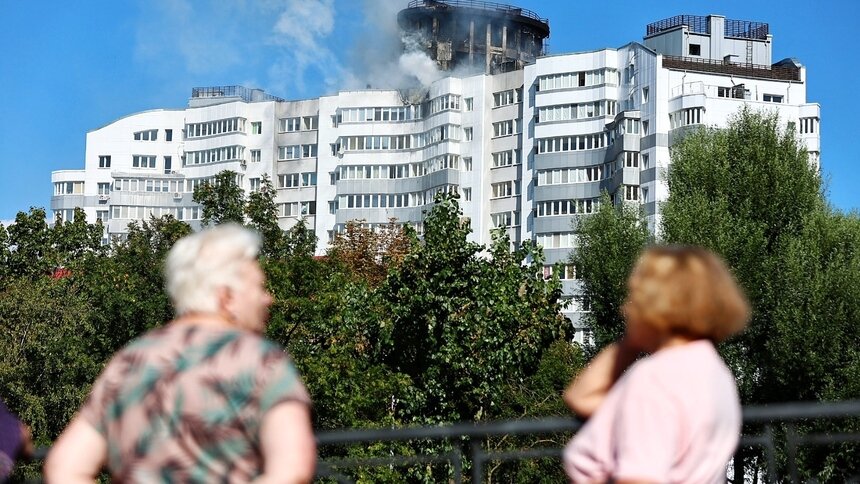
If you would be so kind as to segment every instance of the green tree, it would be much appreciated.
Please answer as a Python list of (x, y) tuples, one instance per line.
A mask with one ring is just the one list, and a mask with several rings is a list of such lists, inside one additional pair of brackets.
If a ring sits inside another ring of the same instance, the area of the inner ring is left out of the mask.
[(609, 196), (605, 191), (601, 197), (600, 207), (597, 213), (577, 220), (574, 228), (578, 231), (579, 247), (571, 256), (571, 261), (581, 282), (581, 296), (589, 301), (591, 310), (583, 315), (585, 325), (594, 331), (595, 345), (598, 349), (619, 338), (625, 329), (620, 309), (627, 292), (626, 281), (642, 249), (653, 240), (639, 208), (629, 204), (613, 205)]
[(203, 208), (200, 222), (205, 226), (212, 224), (216, 225), (228, 222), (243, 224), (245, 220), (245, 209), (244, 190), (237, 184), (237, 173), (229, 170), (225, 170), (215, 175), (213, 179), (202, 184), (194, 190), (193, 201), (201, 204)]
[(261, 254), (265, 257), (276, 257), (286, 250), (284, 238), (284, 233), (278, 225), (278, 211), (274, 200), (276, 192), (269, 177), (265, 175), (261, 181), (261, 185), (259, 190), (250, 194), (244, 211), (248, 221), (248, 225), (259, 233), (262, 239)]

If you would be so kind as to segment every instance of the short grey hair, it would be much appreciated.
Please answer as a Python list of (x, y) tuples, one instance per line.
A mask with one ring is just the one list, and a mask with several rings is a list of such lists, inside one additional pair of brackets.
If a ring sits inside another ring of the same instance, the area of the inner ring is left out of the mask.
[(255, 260), (259, 253), (261, 242), (258, 234), (235, 223), (228, 223), (187, 236), (179, 240), (168, 253), (165, 265), (165, 282), (166, 290), (173, 303), (177, 316), (192, 312), (215, 312), (219, 310), (216, 290), (223, 287), (234, 287), (239, 276), (238, 271), (244, 262)]

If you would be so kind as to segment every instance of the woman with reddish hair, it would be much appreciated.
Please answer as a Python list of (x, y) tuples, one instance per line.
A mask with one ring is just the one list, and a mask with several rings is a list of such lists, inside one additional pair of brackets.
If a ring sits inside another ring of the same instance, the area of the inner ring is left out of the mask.
[[(589, 420), (564, 450), (564, 468), (573, 482), (658, 483), (713, 483), (726, 481), (726, 466), (738, 443), (741, 427), (741, 410), (734, 377), (716, 351), (715, 345), (743, 329), (750, 316), (749, 305), (723, 261), (704, 249), (682, 246), (659, 246), (648, 249), (639, 259), (628, 281), (628, 295), (622, 309), (627, 328), (622, 339), (601, 351), (565, 392), (564, 401), (580, 417)], [(636, 362), (637, 357), (643, 353), (650, 355)]]

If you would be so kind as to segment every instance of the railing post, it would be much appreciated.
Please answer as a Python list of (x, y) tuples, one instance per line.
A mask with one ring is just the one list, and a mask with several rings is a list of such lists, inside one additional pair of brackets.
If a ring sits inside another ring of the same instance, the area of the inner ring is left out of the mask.
[(799, 483), (799, 476), (796, 459), (797, 457), (797, 434), (793, 423), (788, 423), (786, 426), (786, 446), (790, 480), (794, 483)]
[(471, 444), (472, 470), (472, 484), (478, 484), (483, 482), (483, 468), (484, 460), (486, 455), (482, 447), (481, 442), (478, 438), (474, 438)]

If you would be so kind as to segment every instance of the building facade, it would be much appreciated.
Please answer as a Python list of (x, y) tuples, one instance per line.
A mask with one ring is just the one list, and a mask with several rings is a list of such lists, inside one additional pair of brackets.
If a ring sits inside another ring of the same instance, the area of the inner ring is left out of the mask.
[[(489, 244), (493, 229), (505, 228), (515, 244), (531, 239), (545, 248), (547, 274), (560, 269), (565, 293), (571, 300), (565, 313), (576, 324), (588, 304), (577, 297), (576, 270), (565, 263), (577, 245), (573, 221), (597, 210), (601, 192), (608, 191), (614, 203), (641, 203), (652, 231), (659, 227), (660, 205), (668, 196), (665, 174), (673, 141), (696, 126), (721, 126), (744, 105), (776, 111), (786, 126), (797, 130), (810, 154), (810, 162), (818, 166), (820, 149), (820, 105), (806, 101), (806, 69), (793, 59), (772, 63), (772, 38), (767, 24), (711, 17), (678, 16), (648, 25), (644, 41), (598, 51), (539, 56), (521, 69), (441, 79), (421, 89), (344, 91), (314, 99), (289, 101), (239, 86), (195, 88), (186, 109), (137, 112), (88, 133), (84, 169), (53, 172), (52, 208), (55, 219), (72, 217), (75, 206), (83, 208), (89, 220), (102, 220), (106, 238), (124, 234), (130, 221), (169, 214), (198, 228), (202, 209), (191, 200), (194, 189), (223, 170), (233, 170), (246, 193), (258, 190), (268, 176), (276, 189), (280, 225), (287, 229), (303, 218), (319, 237), (318, 252), (323, 253), (336, 233), (354, 219), (373, 227), (394, 220), (414, 225), (421, 234), (425, 212), (439, 191), (457, 192), (477, 243)], [(578, 330), (578, 340), (589, 336)]]

